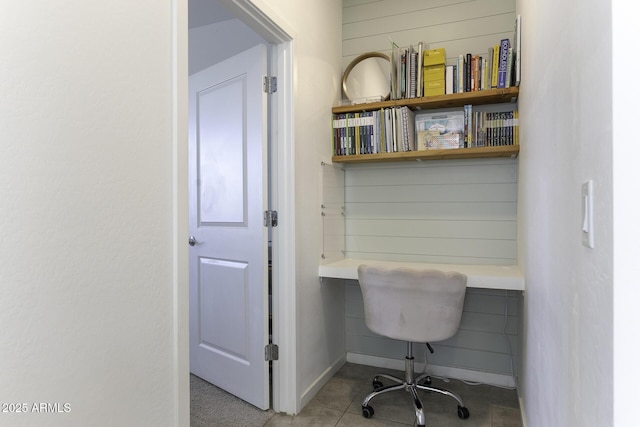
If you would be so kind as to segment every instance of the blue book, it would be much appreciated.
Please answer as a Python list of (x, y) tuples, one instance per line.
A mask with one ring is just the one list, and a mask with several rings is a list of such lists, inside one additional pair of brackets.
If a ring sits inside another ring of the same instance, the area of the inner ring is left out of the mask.
[(510, 45), (509, 39), (502, 39), (500, 43), (499, 59), (498, 76), (498, 88), (505, 88), (506, 86), (507, 69), (508, 61), (508, 52)]

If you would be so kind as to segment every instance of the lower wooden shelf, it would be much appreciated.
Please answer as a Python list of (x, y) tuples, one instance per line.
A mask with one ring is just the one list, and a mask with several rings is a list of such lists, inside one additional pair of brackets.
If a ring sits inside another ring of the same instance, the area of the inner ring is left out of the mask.
[(413, 161), (432, 160), (455, 159), (490, 158), (495, 157), (516, 157), (519, 152), (519, 145), (508, 145), (510, 146), (487, 147), (479, 147), (452, 149), (430, 150), (425, 150), (405, 152), (381, 153), (371, 154), (336, 156), (331, 157), (334, 163), (360, 163), (402, 161)]

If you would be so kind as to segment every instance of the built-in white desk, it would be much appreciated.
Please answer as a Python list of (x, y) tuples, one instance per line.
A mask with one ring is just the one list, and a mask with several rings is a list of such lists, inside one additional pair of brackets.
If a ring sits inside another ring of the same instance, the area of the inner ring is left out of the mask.
[(319, 277), (358, 280), (357, 270), (359, 265), (365, 264), (388, 268), (397, 267), (420, 268), (431, 268), (446, 271), (457, 271), (467, 275), (467, 287), (476, 288), (511, 290), (525, 291), (524, 277), (518, 265), (470, 265), (448, 264), (437, 264), (402, 262), (359, 259), (345, 259), (319, 266)]

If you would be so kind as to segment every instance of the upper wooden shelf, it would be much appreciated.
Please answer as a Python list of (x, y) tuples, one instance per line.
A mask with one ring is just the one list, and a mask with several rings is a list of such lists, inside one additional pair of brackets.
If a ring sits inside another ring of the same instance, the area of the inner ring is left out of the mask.
[(468, 92), (427, 97), (384, 101), (380, 102), (333, 107), (332, 110), (333, 114), (376, 110), (378, 109), (399, 106), (407, 106), (414, 110), (424, 110), (440, 108), (460, 107), (468, 104), (477, 105), (516, 102), (519, 92), (519, 87), (511, 87), (509, 88), (491, 89), (482, 91)]

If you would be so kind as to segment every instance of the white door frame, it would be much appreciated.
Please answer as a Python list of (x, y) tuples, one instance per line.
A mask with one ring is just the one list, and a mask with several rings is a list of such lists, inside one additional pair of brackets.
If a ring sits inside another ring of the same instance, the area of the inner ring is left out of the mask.
[[(272, 270), (273, 296), (273, 342), (279, 346), (279, 361), (273, 363), (273, 410), (294, 415), (298, 410), (296, 376), (296, 352), (295, 227), (294, 167), (293, 76), (293, 33), (283, 20), (261, 0), (218, 0), (226, 5), (238, 18), (275, 47), (271, 61), (272, 70), (278, 78), (277, 96), (272, 96), (271, 155), (272, 207), (278, 211), (279, 225), (273, 229), (272, 242), (273, 261)], [(173, 136), (175, 157), (174, 198), (175, 215), (174, 252), (176, 261), (174, 283), (175, 296), (174, 377), (176, 426), (188, 424), (190, 408), (189, 363), (189, 310), (188, 205), (188, 0), (173, 0), (174, 46), (173, 58), (174, 76), (173, 110), (174, 114), (174, 132)]]

